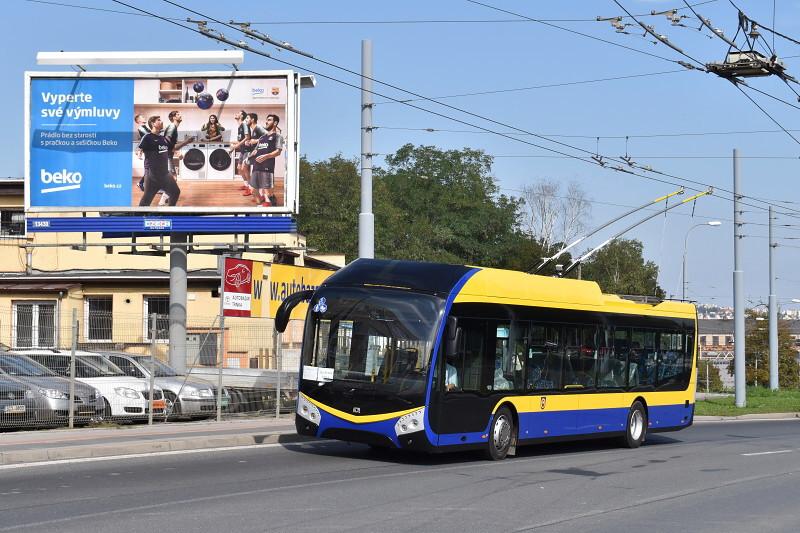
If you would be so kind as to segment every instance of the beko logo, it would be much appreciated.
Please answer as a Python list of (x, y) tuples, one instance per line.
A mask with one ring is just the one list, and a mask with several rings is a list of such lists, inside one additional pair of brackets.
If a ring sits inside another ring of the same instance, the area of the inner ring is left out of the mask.
[(51, 185), (49, 184), (57, 185), (54, 187), (42, 188), (40, 193), (46, 193), (77, 189), (79, 188), (83, 178), (81, 172), (72, 172), (65, 169), (58, 171), (50, 172), (42, 168), (40, 176), (42, 184)]

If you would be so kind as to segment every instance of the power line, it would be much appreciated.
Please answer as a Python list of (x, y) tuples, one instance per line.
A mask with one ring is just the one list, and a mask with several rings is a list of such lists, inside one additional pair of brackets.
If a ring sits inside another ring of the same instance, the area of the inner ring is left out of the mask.
[[(252, 25), (398, 25), (421, 24), (467, 24), (508, 23), (525, 23), (530, 21), (515, 19), (412, 19), (378, 20), (309, 20), (261, 21), (251, 22)], [(147, 14), (75, 4), (44, 0), (25, 0), (31, 3), (34, 3), (94, 11), (128, 15), (148, 17), (153, 17)], [(578, 22), (597, 23), (596, 17), (585, 19), (546, 19), (547, 22)], [(701, 5), (715, 2), (719, 0), (708, 0), (693, 5)], [(174, 21), (184, 21), (184, 19), (164, 17)], [(638, 16), (654, 16), (647, 13)]]
[[(477, 96), (542, 89), (605, 82), (669, 74), (675, 73), (688, 72), (685, 68), (675, 70), (640, 74), (618, 76), (605, 78), (548, 84), (533, 86), (505, 89), (484, 91), (438, 96), (428, 97), (433, 100), (473, 96)], [(401, 102), (411, 102), (415, 101), (426, 100), (426, 98), (420, 98), (418, 99), (405, 99)], [(377, 102), (373, 105), (384, 104), (391, 104), (396, 102), (389, 101), (387, 102)]]
[[(708, 132), (692, 132), (649, 134), (613, 135), (588, 135), (566, 134), (555, 134), (549, 133), (541, 135), (548, 137), (565, 138), (575, 138), (591, 140), (599, 139), (602, 140), (614, 140), (656, 138), (666, 138), (727, 135), (757, 134), (776, 133), (783, 133), (783, 130), (742, 130), (738, 131)], [(378, 125), (373, 128), (378, 129), (413, 131), (422, 131), (432, 133), (438, 132), (445, 133), (470, 133), (483, 134), (487, 132), (475, 130), (459, 130), (440, 128), (427, 127), (423, 128), (401, 127), (386, 126)], [(799, 156), (786, 156), (785, 159), (795, 159)], [(524, 135), (514, 132), (505, 132), (511, 135)], [(800, 132), (800, 130), (792, 129), (791, 132)], [(757, 158), (755, 155), (748, 158)], [(747, 158), (749, 156), (739, 156)]]
[(512, 15), (524, 19), (567, 32), (625, 49), (638, 53), (673, 63), (681, 64), (678, 61), (662, 56), (617, 43), (612, 41), (550, 23), (542, 19), (537, 19), (515, 12), (480, 2), (476, 0), (465, 0), (471, 3), (478, 5), (500, 12)]
[[(517, 138), (440, 113), (408, 103), (404, 103), (409, 107), (451, 120), (458, 123), (495, 133), (500, 136), (555, 153), (620, 172), (631, 174), (641, 178), (678, 187), (679, 184), (668, 180), (638, 173), (622, 166), (622, 161), (616, 158), (609, 157), (608, 160), (621, 163), (619, 167), (608, 167), (608, 162), (603, 161), (604, 156), (594, 155), (590, 158), (581, 157)], [(212, 39), (265, 57), (298, 69), (305, 68), (282, 59), (274, 58), (268, 53), (256, 50), (240, 41), (236, 42), (229, 40), (220, 33), (209, 30), (203, 26), (203, 30), (192, 28), (123, 2), (119, 0), (113, 0), (114, 2), (147, 14)], [(689, 183), (693, 183), (708, 188), (708, 184), (676, 176), (649, 168), (641, 168), (645, 171)], [(362, 89), (355, 84), (309, 69), (305, 69), (313, 74), (362, 91)], [(238, 31), (242, 30), (170, 1), (164, 0), (165, 2), (221, 24)], [(324, 60), (312, 57), (314, 60), (361, 77), (361, 74)], [(415, 96), (421, 97), (421, 95), (379, 80), (373, 81)], [(544, 139), (580, 152), (592, 153), (582, 149), (539, 136)], [(527, 133), (525, 130), (505, 125), (496, 121), (470, 113), (474, 116)], [(431, 100), (431, 102), (465, 113), (469, 113), (459, 108)], [(372, 91), (372, 94), (393, 100), (397, 99)], [(744, 203), (758, 209), (764, 210), (765, 208)], [(726, 193), (733, 194), (729, 190), (718, 188)], [(764, 203), (770, 203), (757, 198), (753, 198), (757, 201)], [(703, 190), (686, 187), (692, 190), (699, 191)], [(731, 198), (719, 198), (731, 201)], [(295, 53), (294, 49), (286, 48)], [(245, 34), (252, 37), (250, 33)]]
[(619, 7), (639, 25), (643, 29), (658, 40), (658, 41), (674, 50), (699, 65), (701, 70), (705, 70), (705, 64), (701, 62), (674, 45), (663, 35), (656, 33), (652, 27), (646, 25), (637, 19), (639, 18), (633, 15), (617, 0), (613, 0), (615, 4)]

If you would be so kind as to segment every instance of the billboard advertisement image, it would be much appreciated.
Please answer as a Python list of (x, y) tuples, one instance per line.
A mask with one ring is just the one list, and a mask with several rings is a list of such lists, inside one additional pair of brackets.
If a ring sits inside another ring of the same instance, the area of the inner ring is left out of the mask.
[(298, 126), (297, 114), (299, 77), (290, 71), (263, 72), (145, 73), (26, 73), (26, 208), (32, 212), (61, 212), (78, 211), (226, 213), (249, 212), (295, 213), (297, 204)]

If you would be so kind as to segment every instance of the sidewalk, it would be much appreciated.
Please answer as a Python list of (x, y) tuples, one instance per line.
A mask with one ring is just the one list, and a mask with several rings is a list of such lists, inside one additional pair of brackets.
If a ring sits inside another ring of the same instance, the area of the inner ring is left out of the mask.
[(170, 451), (302, 441), (307, 439), (295, 434), (294, 415), (285, 415), (278, 419), (267, 416), (256, 418), (233, 419), (220, 422), (212, 421), (160, 423), (151, 426), (138, 425), (104, 428), (57, 429), (0, 433), (0, 465), (6, 465), (56, 460), (77, 459)]

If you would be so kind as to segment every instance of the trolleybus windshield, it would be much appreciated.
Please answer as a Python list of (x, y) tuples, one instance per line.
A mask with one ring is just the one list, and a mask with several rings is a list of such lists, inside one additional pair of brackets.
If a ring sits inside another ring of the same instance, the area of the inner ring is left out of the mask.
[[(354, 401), (357, 392), (364, 399), (377, 400), (388, 409), (405, 409), (411, 404), (421, 405), (424, 400), (427, 375), (443, 304), (441, 299), (433, 296), (396, 289), (329, 288), (318, 291), (314, 296), (303, 356), (304, 369), (302, 390), (344, 387)], [(336, 405), (343, 401), (348, 404), (348, 394), (343, 397), (332, 395), (327, 399)]]

